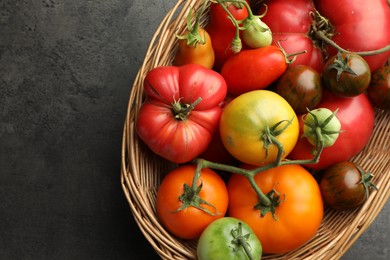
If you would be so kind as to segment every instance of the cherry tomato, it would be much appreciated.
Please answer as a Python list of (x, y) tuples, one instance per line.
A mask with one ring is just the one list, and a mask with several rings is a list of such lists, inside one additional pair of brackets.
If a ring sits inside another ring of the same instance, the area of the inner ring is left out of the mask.
[(226, 81), (229, 94), (238, 95), (254, 90), (264, 89), (279, 78), (286, 70), (288, 66), (287, 62), (287, 58), (283, 51), (278, 47), (272, 45), (255, 49), (249, 49), (243, 50), (235, 55), (230, 57), (224, 64), (221, 71), (221, 74)]
[(360, 56), (356, 54), (350, 53), (339, 53), (332, 57), (326, 62), (324, 71), (322, 75), (323, 77), (323, 83), (326, 88), (331, 92), (336, 95), (343, 97), (351, 97), (356, 96), (365, 92), (368, 87), (370, 83), (371, 77), (371, 72), (369, 67), (366, 61)]
[(305, 65), (298, 65), (296, 66), (290, 66), (283, 74), (278, 80), (275, 85), (275, 91), (280, 95), (287, 100), (297, 114), (307, 113), (307, 109), (314, 109), (318, 105), (322, 98), (323, 92), (323, 88), (320, 75), (317, 71), (310, 67)]
[(320, 188), (323, 199), (326, 204), (332, 208), (342, 210), (355, 208), (362, 205), (368, 197), (370, 187), (376, 187), (370, 182), (373, 176), (369, 173), (364, 172), (362, 168), (352, 162), (344, 161), (335, 164), (324, 170), (320, 183)]
[(185, 239), (193, 239), (198, 238), (206, 227), (215, 220), (224, 216), (227, 210), (228, 204), (228, 197), (226, 185), (220, 176), (210, 169), (206, 168), (202, 169), (200, 178), (197, 186), (202, 185), (199, 193), (199, 197), (210, 204), (201, 203), (200, 206), (208, 210), (212, 215), (194, 206), (189, 206), (181, 210), (177, 210), (181, 208), (184, 202), (180, 199), (185, 190), (184, 185), (191, 187), (196, 168), (196, 165), (184, 165), (166, 174), (158, 190), (156, 206), (158, 216), (163, 226), (169, 231), (176, 236)]
[[(276, 206), (274, 217), (270, 212), (262, 216), (259, 209), (254, 208), (258, 203), (258, 197), (249, 182), (243, 175), (233, 174), (228, 182), (229, 205), (228, 214), (245, 222), (250, 226), (258, 237), (262, 245), (264, 253), (284, 253), (298, 248), (311, 239), (316, 233), (322, 221), (323, 215), (323, 203), (319, 187), (313, 176), (306, 170), (302, 166), (293, 164), (274, 168), (255, 174), (255, 181), (263, 193), (275, 198), (274, 196), (279, 196), (280, 205)], [(274, 190), (273, 196), (271, 195)]]
[[(341, 131), (334, 145), (324, 148), (324, 149), (317, 164), (304, 165), (308, 168), (319, 170), (324, 169), (335, 163), (349, 160), (363, 149), (370, 139), (374, 126), (374, 111), (372, 106), (365, 94), (350, 98), (342, 98), (334, 95), (325, 90), (324, 92), (323, 99), (318, 106), (320, 108), (327, 108), (332, 111), (338, 110), (336, 115), (341, 124)], [(313, 147), (306, 138), (299, 138), (298, 142), (288, 157), (291, 159), (309, 159), (313, 158), (312, 151)], [(302, 133), (303, 125), (301, 116), (298, 116), (300, 127), (300, 136)]]
[(367, 90), (368, 96), (373, 105), (381, 109), (390, 110), (390, 64), (375, 71), (372, 75), (370, 84)]
[[(284, 150), (283, 157), (287, 156), (293, 148), (297, 142), (299, 129), (297, 116), (287, 101), (277, 94), (268, 90), (258, 90), (245, 93), (237, 97), (228, 104), (223, 111), (220, 121), (220, 133), (222, 141), (226, 149), (238, 160), (245, 163), (253, 165), (260, 165), (266, 162), (274, 162), (277, 158), (279, 149), (275, 144), (276, 141), (280, 142)], [(276, 138), (271, 142), (269, 141), (273, 138)]]

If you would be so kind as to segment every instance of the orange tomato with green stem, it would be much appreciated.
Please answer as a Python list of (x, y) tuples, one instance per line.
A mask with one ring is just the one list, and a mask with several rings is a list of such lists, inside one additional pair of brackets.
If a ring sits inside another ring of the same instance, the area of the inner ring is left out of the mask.
[(228, 204), (228, 196), (226, 186), (223, 180), (217, 173), (210, 169), (204, 168), (197, 174), (195, 165), (184, 165), (173, 170), (167, 174), (160, 185), (157, 196), (157, 201), (156, 205), (158, 217), (165, 228), (177, 237), (185, 239), (194, 239), (198, 238), (206, 227), (215, 220), (225, 216)]
[(190, 11), (187, 17), (187, 28), (186, 32), (182, 36), (178, 35), (177, 37), (179, 40), (178, 44), (178, 48), (174, 58), (174, 65), (179, 66), (191, 63), (199, 64), (209, 69), (213, 68), (215, 60), (215, 54), (213, 49), (212, 42), (211, 38), (209, 34), (205, 29), (200, 27), (200, 16), (203, 11), (203, 7), (202, 10), (197, 13), (196, 20), (194, 26), (191, 25), (192, 12)]
[(272, 254), (285, 253), (298, 248), (311, 239), (317, 232), (323, 219), (323, 203), (319, 186), (313, 176), (304, 168), (297, 164), (290, 164), (269, 169), (261, 172), (254, 175), (254, 180), (260, 189), (269, 199), (272, 202), (267, 206), (260, 200), (251, 183), (242, 174), (233, 174), (229, 180), (227, 186), (229, 197), (229, 205), (228, 214), (232, 217), (240, 219), (248, 224), (259, 238), (263, 248), (263, 252)]

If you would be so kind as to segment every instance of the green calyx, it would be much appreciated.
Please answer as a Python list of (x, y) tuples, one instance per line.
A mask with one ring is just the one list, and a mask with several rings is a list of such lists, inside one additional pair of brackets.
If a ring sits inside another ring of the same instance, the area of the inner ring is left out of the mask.
[(335, 58), (334, 63), (326, 68), (327, 70), (334, 69), (337, 71), (336, 80), (339, 81), (341, 74), (344, 72), (352, 74), (356, 76), (357, 75), (350, 67), (348, 63), (349, 62), (350, 54), (346, 54), (344, 58), (341, 52), (338, 52), (336, 59)]
[(200, 101), (201, 103), (202, 98), (200, 97), (191, 104), (181, 103), (180, 100), (171, 103), (172, 107), (171, 110), (173, 115), (175, 119), (182, 121), (183, 121), (187, 120), (191, 112)]
[(307, 114), (303, 116), (303, 122), (304, 124), (303, 129), (303, 133), (302, 137), (306, 137), (310, 143), (316, 147), (328, 147), (333, 145), (337, 139), (341, 130), (341, 125), (340, 121), (336, 117), (337, 110), (333, 112), (326, 108), (317, 108), (319, 109), (309, 110)]
[(369, 189), (370, 187), (376, 189), (374, 190), (378, 190), (378, 189), (372, 182), (372, 178), (373, 180), (374, 175), (373, 175), (369, 172), (365, 172), (360, 166), (356, 166), (359, 171), (361, 175), (361, 180), (359, 183), (363, 185), (365, 189), (365, 195), (367, 200), (369, 193)]
[(243, 223), (239, 222), (237, 228), (231, 230), (231, 235), (233, 236), (233, 240), (230, 242), (234, 245), (234, 249), (232, 250), (239, 251), (237, 250), (242, 246), (246, 254), (250, 260), (254, 260), (254, 258), (251, 252), (250, 244), (246, 241), (249, 239), (250, 235), (249, 233), (245, 234), (243, 234), (242, 229), (242, 224)]
[[(183, 203), (182, 204), (178, 209), (173, 212), (175, 213), (181, 211), (191, 206), (203, 211), (212, 216), (216, 216), (216, 215), (220, 214), (217, 210), (215, 206), (201, 198), (199, 194), (202, 188), (202, 183), (194, 189), (195, 188), (188, 185), (189, 184), (184, 184), (183, 187), (184, 191), (182, 195), (179, 196), (179, 200)], [(204, 204), (213, 208), (215, 212), (212, 212), (208, 209), (203, 206)]]
[(202, 10), (203, 11), (201, 11), (197, 13), (196, 20), (194, 26), (192, 26), (191, 21), (193, 14), (193, 12), (191, 8), (187, 17), (187, 31), (189, 32), (183, 35), (176, 35), (176, 37), (180, 40), (186, 40), (187, 42), (186, 44), (191, 47), (195, 48), (198, 44), (202, 44), (202, 45), (206, 43), (206, 33), (204, 32), (205, 33), (201, 36), (199, 32), (200, 28), (200, 19), (202, 12), (203, 14), (204, 7), (203, 5)]
[(270, 201), (269, 205), (265, 205), (260, 201), (256, 204), (254, 208), (260, 211), (261, 216), (263, 217), (268, 213), (272, 214), (273, 219), (277, 220), (276, 213), (276, 209), (285, 199), (285, 194), (282, 200), (281, 196), (280, 193), (279, 193), (274, 189), (267, 194), (266, 195)]

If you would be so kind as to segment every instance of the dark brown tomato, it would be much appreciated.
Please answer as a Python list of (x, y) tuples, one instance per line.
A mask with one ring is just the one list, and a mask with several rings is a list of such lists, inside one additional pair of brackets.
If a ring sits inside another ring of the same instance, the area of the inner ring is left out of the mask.
[(365, 173), (360, 166), (348, 161), (342, 161), (344, 162), (337, 163), (329, 167), (323, 171), (323, 175), (320, 182), (320, 190), (325, 204), (326, 204), (332, 208), (342, 210), (355, 208), (363, 204), (366, 200), (369, 194), (369, 187), (376, 187), (370, 182), (373, 176), (369, 173)]
[(378, 108), (386, 110), (390, 110), (390, 64), (375, 71), (372, 75), (370, 84), (367, 90), (367, 94), (372, 104)]
[(320, 74), (310, 66), (302, 65), (298, 65), (294, 66), (290, 66), (278, 80), (275, 86), (275, 91), (280, 95), (287, 100), (297, 114), (307, 113), (307, 108), (312, 109), (316, 107), (320, 102), (322, 98), (323, 93), (323, 89)]
[(352, 97), (356, 96), (365, 92), (368, 87), (370, 83), (371, 77), (371, 73), (370, 68), (366, 61), (359, 55), (351, 53), (339, 53), (332, 57), (326, 62), (323, 74), (322, 73), (324, 87), (334, 94), (341, 97)]

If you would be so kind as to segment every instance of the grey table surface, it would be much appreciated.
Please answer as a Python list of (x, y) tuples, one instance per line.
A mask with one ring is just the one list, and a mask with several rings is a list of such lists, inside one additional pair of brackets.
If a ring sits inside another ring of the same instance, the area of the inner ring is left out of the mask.
[[(153, 1), (149, 0), (90, 0), (86, 1), (70, 0), (0, 0), (0, 259), (158, 259), (157, 255), (140, 232), (132, 217), (120, 185), (120, 155), (123, 124), (132, 83), (141, 64), (152, 36), (163, 17), (174, 4), (174, 0)], [(375, 221), (344, 256), (342, 260), (389, 259), (389, 239), (390, 207), (388, 202)]]

